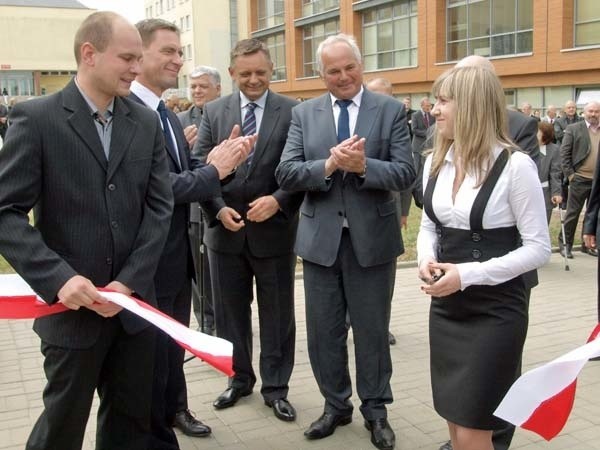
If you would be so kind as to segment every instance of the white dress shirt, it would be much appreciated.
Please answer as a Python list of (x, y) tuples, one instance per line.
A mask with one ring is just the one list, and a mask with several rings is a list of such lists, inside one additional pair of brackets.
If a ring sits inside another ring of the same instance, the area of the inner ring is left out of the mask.
[[(521, 236), (523, 245), (501, 257), (493, 258), (484, 262), (472, 262), (457, 264), (461, 282), (461, 290), (472, 285), (494, 285), (502, 283), (545, 264), (549, 259), (551, 251), (549, 233), (546, 218), (545, 204), (536, 166), (530, 157), (520, 152), (514, 152), (499, 178), (485, 209), (482, 220), (484, 229), (516, 226)], [(470, 229), (470, 216), (472, 205), (482, 186), (476, 187), (475, 175), (467, 174), (452, 203), (452, 189), (455, 176), (454, 153), (452, 147), (448, 152), (439, 174), (432, 200), (434, 213), (443, 226), (467, 230)], [(418, 263), (429, 257), (437, 260), (436, 250), (437, 244), (436, 224), (423, 211), (420, 229), (417, 240)], [(423, 178), (423, 189), (425, 190), (428, 182), (432, 158), (430, 154), (425, 162)], [(501, 152), (502, 148), (498, 146), (493, 151), (494, 161)]]
[[(349, 125), (350, 137), (354, 136), (354, 131), (356, 126), (359, 109), (361, 104), (362, 96), (364, 88), (361, 86), (359, 93), (351, 99), (353, 103), (347, 107), (349, 120)], [(332, 108), (334, 117), (335, 129), (338, 130), (338, 122), (340, 111), (340, 106), (335, 102), (338, 100), (345, 100), (343, 99), (339, 99), (334, 96), (330, 93), (330, 97), (332, 104)]]

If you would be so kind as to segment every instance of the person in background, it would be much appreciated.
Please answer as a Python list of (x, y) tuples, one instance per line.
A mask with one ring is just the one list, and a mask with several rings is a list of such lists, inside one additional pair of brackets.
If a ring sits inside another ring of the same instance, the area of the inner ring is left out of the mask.
[(167, 99), (165, 102), (166, 107), (170, 110), (177, 114), (181, 112), (179, 109), (179, 100), (180, 102), (179, 96), (175, 94), (171, 94)]
[[(46, 304), (62, 303), (68, 311), (35, 319), (33, 328), (40, 337), (47, 383), (43, 393), (43, 409), (31, 432), (25, 449), (82, 449), (86, 426), (96, 390), (100, 399), (97, 418), (96, 449), (149, 449), (151, 398), (153, 376), (155, 328), (144, 320), (107, 301), (96, 289), (102, 287), (127, 295), (133, 295), (156, 307), (156, 297), (153, 279), (166, 238), (173, 205), (162, 133), (158, 119), (154, 113), (127, 98), (131, 83), (139, 72), (142, 44), (137, 28), (113, 12), (96, 12), (87, 17), (76, 32), (74, 46), (77, 74), (62, 90), (55, 94), (16, 104), (11, 113), (11, 122), (0, 157), (0, 252)], [(33, 208), (33, 224), (28, 214)]]
[(454, 68), (440, 76), (433, 86), (436, 102), (433, 112), (436, 117), (436, 135), (433, 152), (426, 160), (424, 174), (424, 212), (417, 241), (419, 274), (425, 284), (421, 286), (423, 292), (432, 296), (430, 311), (430, 349), (432, 390), (435, 410), (448, 422), (452, 448), (463, 450), (493, 450), (492, 430), (504, 428), (507, 423), (493, 416), (493, 412), (519, 374), (523, 347), (527, 330), (528, 292), (521, 275), (544, 264), (551, 256), (542, 192), (534, 162), (521, 152), (513, 151), (514, 145), (504, 130), (508, 130), (504, 93), (497, 75), (487, 68), (468, 66)]
[[(202, 211), (199, 203), (195, 202), (190, 205), (190, 236), (195, 269), (195, 278), (192, 291), (192, 304), (194, 313), (201, 330), (207, 334), (214, 335), (215, 331), (214, 312), (208, 255), (202, 241), (204, 233)], [(197, 137), (197, 132), (201, 124), (204, 105), (209, 102), (220, 97), (221, 91), (221, 77), (217, 69), (209, 66), (198, 66), (192, 70), (188, 76), (190, 93), (194, 105), (189, 110), (182, 112), (177, 115), (184, 129), (184, 133), (190, 149), (194, 147)], [(202, 155), (196, 155), (203, 161)]]
[(565, 103), (563, 110), (563, 114), (558, 118), (554, 122), (554, 132), (556, 140), (559, 145), (562, 143), (563, 136), (567, 126), (577, 122), (583, 120), (583, 118), (577, 114), (577, 110), (575, 102), (570, 100)]
[(538, 132), (537, 136), (540, 148), (540, 163), (538, 167), (538, 172), (543, 191), (546, 207), (547, 219), (548, 225), (550, 222), (552, 211), (556, 206), (562, 204), (562, 173), (559, 147), (553, 143), (554, 139), (554, 128), (552, 124), (548, 122), (542, 121), (538, 125)]
[[(568, 125), (565, 130), (560, 149), (562, 170), (564, 175), (568, 180), (569, 184), (566, 212), (564, 223), (566, 248), (563, 248), (563, 237), (561, 229), (558, 239), (561, 254), (573, 259), (572, 249), (575, 233), (582, 209), (590, 194), (594, 177), (600, 142), (600, 102), (593, 101), (586, 104), (583, 111), (584, 119)], [(591, 256), (598, 257), (597, 248), (588, 248), (582, 243), (581, 251)]]
[(304, 102), (294, 108), (289, 135), (275, 176), (283, 190), (304, 193), (295, 248), (303, 262), (308, 348), (313, 373), (325, 401), (323, 414), (304, 432), (307, 439), (322, 439), (332, 434), (338, 426), (352, 422), (351, 382), (348, 363), (346, 312), (351, 316), (357, 364), (356, 385), (365, 426), (371, 432), (371, 441), (376, 448), (389, 450), (395, 447), (395, 435), (387, 419), (387, 405), (393, 401), (390, 380), (392, 372), (388, 332), (397, 258), (404, 251), (393, 192), (410, 188), (415, 177), (404, 106), (390, 97), (376, 94), (364, 89), (362, 56), (353, 37), (339, 33), (319, 43), (316, 55), (320, 75), (328, 92), (321, 96)]

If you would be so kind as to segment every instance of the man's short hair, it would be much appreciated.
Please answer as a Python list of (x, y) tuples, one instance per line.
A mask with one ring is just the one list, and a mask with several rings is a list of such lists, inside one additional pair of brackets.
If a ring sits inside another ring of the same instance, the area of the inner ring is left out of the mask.
[(85, 42), (90, 42), (98, 52), (104, 52), (108, 46), (112, 38), (113, 32), (113, 24), (115, 20), (123, 18), (119, 15), (109, 11), (99, 11), (88, 16), (82, 23), (75, 34), (74, 43), (74, 53), (77, 65), (79, 66), (81, 59), (80, 49)]
[(154, 33), (159, 30), (165, 30), (175, 32), (179, 37), (180, 33), (179, 28), (174, 24), (168, 21), (162, 19), (156, 18), (152, 18), (148, 19), (144, 19), (136, 23), (135, 25), (137, 29), (140, 34), (142, 41), (143, 47), (148, 47), (152, 41), (154, 36)]
[(189, 74), (189, 79), (195, 79), (200, 77), (204, 75), (208, 75), (208, 77), (213, 85), (213, 86), (217, 86), (221, 84), (221, 77), (219, 72), (216, 68), (208, 66), (201, 66), (203, 65), (195, 67)]
[(235, 46), (230, 53), (230, 68), (233, 67), (236, 58), (239, 56), (251, 55), (256, 53), (261, 52), (266, 56), (269, 62), (272, 62), (270, 52), (267, 46), (263, 41), (253, 38), (238, 41)]
[(358, 46), (354, 37), (346, 34), (341, 33), (336, 35), (330, 36), (321, 42), (318, 47), (316, 53), (316, 57), (319, 74), (323, 75), (323, 71), (324, 69), (322, 59), (322, 53), (325, 47), (338, 42), (342, 42), (347, 44), (351, 49), (353, 53), (355, 58), (358, 62), (362, 64), (362, 57)]

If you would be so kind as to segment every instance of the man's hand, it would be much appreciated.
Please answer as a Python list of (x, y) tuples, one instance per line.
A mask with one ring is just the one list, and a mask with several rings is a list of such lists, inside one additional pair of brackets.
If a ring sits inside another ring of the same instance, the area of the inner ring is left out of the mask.
[(551, 197), (551, 201), (554, 205), (558, 205), (562, 203), (562, 196), (560, 195), (556, 195)]
[(233, 232), (239, 231), (245, 224), (240, 214), (232, 208), (228, 207), (223, 207), (219, 212), (217, 217), (221, 222), (225, 228)]
[(213, 165), (217, 170), (219, 174), (219, 179), (223, 179), (232, 173), (237, 167), (241, 163), (245, 161), (255, 144), (258, 137), (256, 134), (249, 136), (240, 136), (240, 125), (235, 125), (228, 139), (227, 139), (211, 150), (207, 158), (207, 164)]
[(356, 173), (362, 175), (364, 173), (366, 162), (364, 147), (366, 140), (364, 137), (359, 139), (356, 135), (344, 141), (331, 149), (331, 154), (333, 157), (337, 168), (346, 172)]
[(62, 286), (57, 295), (59, 302), (68, 308), (74, 310), (79, 310), (82, 306), (95, 311), (93, 303), (106, 304), (109, 302), (101, 296), (92, 282), (88, 279), (80, 275), (76, 275), (71, 278)]
[(275, 197), (271, 195), (266, 195), (268, 196), (263, 196), (256, 199), (249, 204), (250, 208), (246, 215), (248, 220), (255, 222), (262, 222), (269, 219), (271, 217), (276, 214), (280, 207), (278, 202)]
[(192, 149), (198, 137), (198, 130), (196, 125), (192, 124), (184, 129), (184, 134), (187, 142), (190, 149)]
[(408, 216), (401, 216), (400, 222), (401, 228), (402, 228), (406, 230), (407, 228)]
[(596, 236), (592, 234), (583, 234), (583, 238), (584, 244), (586, 248), (592, 248), (592, 249), (596, 248)]

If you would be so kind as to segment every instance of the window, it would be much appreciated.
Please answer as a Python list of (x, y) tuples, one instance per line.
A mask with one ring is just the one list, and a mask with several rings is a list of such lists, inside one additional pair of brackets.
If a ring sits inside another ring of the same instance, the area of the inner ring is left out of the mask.
[(286, 69), (285, 46), (285, 36), (284, 32), (281, 32), (259, 38), (268, 46), (273, 64), (273, 69), (272, 80), (274, 81), (286, 79)]
[(597, 0), (575, 0), (575, 28), (574, 37), (575, 47), (594, 45), (600, 45), (600, 2)]
[(185, 30), (190, 30), (191, 28), (191, 16), (187, 14), (185, 23), (186, 27)]
[(317, 14), (334, 9), (339, 7), (339, 0), (302, 0), (302, 16), (305, 17)]
[(273, 27), (284, 23), (284, 0), (257, 0), (257, 14), (258, 18), (257, 29), (263, 29)]
[(192, 56), (192, 46), (193, 45), (189, 44), (186, 46), (187, 50), (187, 55), (188, 55), (187, 59), (189, 60), (193, 59)]
[(417, 66), (417, 0), (396, 0), (384, 5), (362, 11), (363, 47), (364, 70), (372, 70), (398, 67)]
[(180, 17), (180, 22), (179, 27), (180, 31), (184, 30), (184, 17)]
[(458, 60), (466, 56), (475, 54), (488, 57), (526, 53), (531, 53), (533, 45), (533, 0), (447, 0), (447, 51), (446, 57), (448, 61)]
[(302, 28), (303, 42), (303, 73), (305, 77), (319, 76), (317, 61), (316, 63), (316, 51), (319, 43), (329, 36), (337, 34), (339, 31), (339, 19), (335, 17), (335, 19), (307, 25)]

